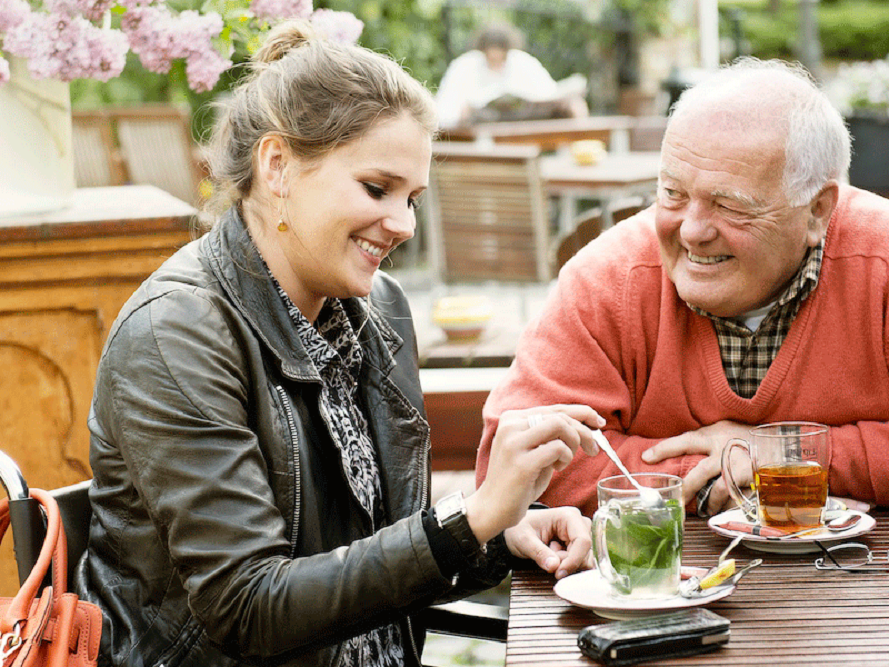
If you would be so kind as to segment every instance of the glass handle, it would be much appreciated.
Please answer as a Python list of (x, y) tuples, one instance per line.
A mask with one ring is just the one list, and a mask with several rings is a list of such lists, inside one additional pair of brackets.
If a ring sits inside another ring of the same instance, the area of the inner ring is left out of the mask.
[(750, 457), (750, 446), (748, 442), (742, 439), (736, 438), (732, 438), (728, 443), (722, 452), (721, 459), (721, 474), (726, 483), (729, 494), (742, 511), (747, 519), (752, 522), (757, 523), (759, 518), (755, 501), (749, 497), (745, 496), (734, 479), (730, 462), (731, 451), (736, 447), (743, 449)]
[(606, 525), (609, 521), (619, 529), (621, 525), (620, 508), (610, 500), (605, 506), (599, 508), (594, 514), (593, 521), (594, 554), (599, 572), (602, 578), (623, 594), (630, 594), (631, 590), (629, 577), (615, 571), (611, 563), (608, 553), (606, 535)]

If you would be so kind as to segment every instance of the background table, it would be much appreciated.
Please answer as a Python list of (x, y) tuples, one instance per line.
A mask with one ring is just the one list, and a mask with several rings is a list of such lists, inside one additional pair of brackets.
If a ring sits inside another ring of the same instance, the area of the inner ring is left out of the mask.
[[(742, 563), (759, 556), (765, 563), (748, 573), (731, 596), (706, 607), (731, 620), (731, 640), (726, 647), (709, 654), (668, 660), (653, 660), (643, 664), (676, 667), (705, 665), (743, 667), (790, 665), (796, 667), (889, 665), (889, 572), (845, 572), (816, 570), (813, 563), (818, 554), (779, 555), (756, 552), (739, 545), (731, 555)], [(578, 632), (587, 625), (609, 622), (588, 610), (570, 605), (553, 593), (554, 577), (539, 570), (519, 570), (513, 573), (506, 655), (506, 666), (590, 667), (597, 664), (580, 653), (576, 641)], [(683, 565), (711, 566), (729, 540), (713, 533), (702, 519), (691, 518), (687, 521)], [(881, 510), (873, 513), (877, 520), (876, 529), (855, 541), (867, 543), (885, 564), (889, 542), (889, 511)]]
[(596, 199), (601, 201), (603, 213), (603, 228), (610, 226), (609, 204), (619, 198), (640, 196), (649, 201), (653, 200), (656, 194), (660, 160), (659, 152), (645, 152), (609, 154), (596, 164), (588, 166), (578, 165), (568, 152), (562, 152), (541, 157), (540, 162), (541, 178), (548, 193), (561, 199), (559, 228), (562, 233), (572, 231), (577, 213), (576, 201), (580, 199)]

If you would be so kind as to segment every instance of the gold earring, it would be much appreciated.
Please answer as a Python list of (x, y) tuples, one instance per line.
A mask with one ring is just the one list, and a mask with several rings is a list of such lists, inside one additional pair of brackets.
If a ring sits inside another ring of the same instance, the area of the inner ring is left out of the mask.
[(278, 232), (283, 232), (287, 231), (288, 227), (287, 223), (284, 220), (284, 201), (283, 196), (279, 202), (279, 220), (277, 226)]

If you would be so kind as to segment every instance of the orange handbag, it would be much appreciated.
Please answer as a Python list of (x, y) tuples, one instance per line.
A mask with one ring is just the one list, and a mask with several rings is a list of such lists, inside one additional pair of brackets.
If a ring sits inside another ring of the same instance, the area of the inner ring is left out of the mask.
[[(46, 536), (36, 563), (14, 598), (0, 598), (0, 663), (4, 667), (89, 667), (97, 664), (102, 625), (102, 613), (96, 605), (79, 600), (76, 594), (67, 592), (67, 541), (58, 505), (48, 492), (38, 489), (30, 489), (30, 496), (38, 501), (46, 514)], [(10, 524), (8, 499), (4, 497), (0, 502), (0, 541)], [(38, 592), (51, 564), (52, 566), (52, 584)]]

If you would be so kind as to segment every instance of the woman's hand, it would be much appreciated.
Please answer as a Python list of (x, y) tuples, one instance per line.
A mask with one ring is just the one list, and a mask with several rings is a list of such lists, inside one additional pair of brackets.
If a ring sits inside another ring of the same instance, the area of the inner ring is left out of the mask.
[(505, 531), (506, 544), (512, 554), (518, 557), (533, 559), (543, 570), (555, 574), (556, 579), (560, 579), (580, 569), (588, 569), (592, 567), (591, 546), (591, 520), (581, 514), (576, 507), (560, 507), (546, 510), (529, 510), (521, 521), (515, 526)]
[(479, 542), (484, 543), (506, 529), (515, 525), (525, 516), (527, 509), (546, 489), (555, 471), (564, 469), (571, 461), (579, 447), (592, 456), (599, 453), (592, 436), (592, 429), (601, 428), (606, 422), (591, 407), (579, 405), (556, 405), (502, 413), (492, 444), (488, 472), (485, 480), (476, 492), (466, 499), (467, 519)]

